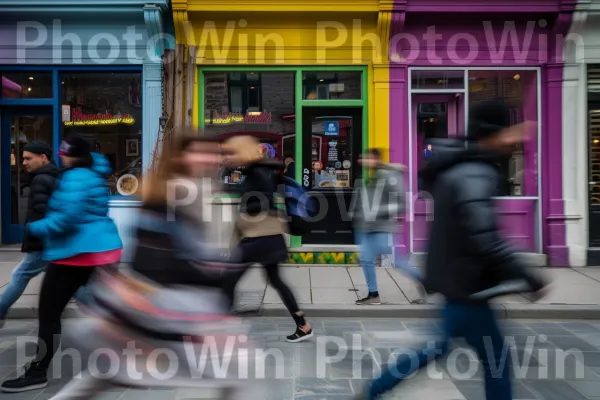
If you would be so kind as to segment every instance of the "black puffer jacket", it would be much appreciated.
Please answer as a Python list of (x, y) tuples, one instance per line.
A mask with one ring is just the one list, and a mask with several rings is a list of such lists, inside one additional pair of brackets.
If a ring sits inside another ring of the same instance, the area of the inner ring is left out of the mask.
[(240, 212), (250, 215), (255, 215), (277, 210), (275, 196), (278, 191), (278, 185), (281, 181), (282, 172), (284, 167), (282, 163), (272, 160), (264, 160), (247, 166), (244, 171), (245, 179), (242, 185), (242, 196), (240, 208)]
[[(30, 189), (26, 219), (26, 223), (37, 221), (42, 219), (46, 215), (48, 201), (57, 184), (57, 180), (60, 174), (59, 168), (53, 163), (49, 163), (39, 168), (30, 174)], [(43, 250), (43, 246), (41, 240), (28, 234), (26, 229), (22, 246), (22, 252), (34, 252)]]
[(465, 146), (465, 141), (447, 139), (433, 142), (434, 156), (420, 172), (420, 176), (434, 200), (434, 219), (430, 230), (425, 285), (429, 291), (440, 293), (450, 300), (471, 300), (470, 295), (489, 289), (507, 281), (525, 281), (533, 292), (545, 286), (546, 282), (542, 277), (524, 266), (515, 254), (515, 250), (501, 237), (498, 226), (496, 205), (493, 198), (497, 192), (499, 175), (496, 166), (497, 156), (474, 145)]

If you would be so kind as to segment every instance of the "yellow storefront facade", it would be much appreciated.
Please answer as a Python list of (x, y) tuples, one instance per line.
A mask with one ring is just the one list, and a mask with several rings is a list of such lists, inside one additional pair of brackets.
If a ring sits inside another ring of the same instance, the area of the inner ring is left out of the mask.
[[(267, 154), (287, 163), (286, 174), (327, 200), (327, 209), (321, 222), (315, 223), (314, 231), (300, 238), (291, 239), (291, 261), (295, 263), (322, 264), (355, 264), (356, 257), (350, 222), (347, 215), (354, 180), (362, 178), (362, 168), (356, 163), (359, 156), (368, 146), (389, 149), (389, 98), (390, 90), (388, 46), (392, 21), (393, 0), (290, 0), (172, 0), (172, 6), (177, 42), (187, 46), (196, 45), (196, 76), (193, 117), (194, 125), (208, 133), (224, 138), (240, 135), (254, 135), (261, 141)], [(241, 171), (225, 169), (220, 173), (224, 184), (233, 192), (240, 183)]]

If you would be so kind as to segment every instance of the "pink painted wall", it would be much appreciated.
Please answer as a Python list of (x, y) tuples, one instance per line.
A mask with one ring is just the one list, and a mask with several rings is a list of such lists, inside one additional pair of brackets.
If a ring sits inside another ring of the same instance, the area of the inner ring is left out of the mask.
[[(560, 144), (562, 139), (561, 121), (562, 47), (558, 34), (566, 34), (569, 27), (572, 9), (567, 7), (559, 14), (555, 8), (540, 4), (540, 12), (531, 13), (531, 5), (525, 10), (530, 14), (469, 13), (457, 14), (451, 19), (439, 11), (445, 7), (436, 6), (437, 13), (402, 13), (393, 20), (390, 48), (390, 136), (391, 160), (408, 165), (410, 152), (415, 150), (409, 148), (408, 67), (430, 66), (443, 67), (500, 67), (537, 66), (541, 68), (541, 98), (524, 96), (523, 118), (530, 118), (537, 108), (537, 102), (541, 102), (542, 113), (538, 122), (542, 124), (542, 148), (538, 149), (535, 143), (528, 144), (525, 150), (529, 155), (541, 151), (542, 163), (540, 167), (542, 180), (541, 203), (543, 230), (543, 250), (549, 257), (550, 265), (567, 265), (567, 258), (564, 234), (564, 218), (562, 193)], [(499, 204), (503, 232), (515, 245), (526, 251), (537, 251), (535, 208), (535, 200), (508, 200), (500, 199)], [(410, 215), (407, 220), (404, 224), (404, 234), (398, 236), (397, 247), (401, 250), (407, 251), (412, 240), (416, 240), (414, 250), (419, 251), (425, 244), (417, 244), (426, 226), (415, 226), (414, 237), (410, 237)], [(523, 195), (535, 196), (539, 190), (536, 184), (537, 178), (534, 173), (526, 176)], [(537, 171), (537, 157), (527, 156), (524, 169)], [(424, 218), (425, 209), (415, 204), (416, 218)], [(417, 167), (414, 153), (410, 172)], [(532, 79), (524, 86), (537, 85)], [(435, 38), (432, 27), (427, 37), (428, 27), (435, 26)], [(415, 181), (411, 193), (417, 188)]]

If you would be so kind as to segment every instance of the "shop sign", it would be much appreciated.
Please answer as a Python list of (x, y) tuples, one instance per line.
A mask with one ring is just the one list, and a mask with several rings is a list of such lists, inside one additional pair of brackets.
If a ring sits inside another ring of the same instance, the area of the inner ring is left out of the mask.
[[(72, 109), (70, 121), (65, 121), (64, 126), (88, 126), (111, 125), (123, 124), (128, 125), (132, 125), (136, 122), (132, 115), (128, 114), (112, 114), (108, 113), (98, 114), (86, 114), (82, 112), (80, 108)], [(64, 107), (63, 109), (63, 117), (64, 115)]]
[(325, 121), (324, 124), (324, 135), (327, 136), (338, 136), (339, 134), (339, 122), (337, 121)]
[(249, 112), (245, 115), (241, 113), (228, 113), (208, 112), (209, 117), (205, 118), (205, 125), (228, 125), (237, 123), (254, 124), (266, 124), (271, 123), (271, 112)]

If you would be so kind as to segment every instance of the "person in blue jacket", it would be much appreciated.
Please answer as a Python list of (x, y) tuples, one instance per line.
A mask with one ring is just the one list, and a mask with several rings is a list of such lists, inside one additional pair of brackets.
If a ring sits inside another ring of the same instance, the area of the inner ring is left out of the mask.
[(0, 388), (4, 392), (15, 393), (47, 387), (47, 372), (51, 361), (59, 345), (61, 329), (61, 315), (75, 293), (86, 284), (96, 267), (109, 266), (119, 262), (121, 257), (122, 242), (114, 221), (108, 216), (110, 191), (107, 182), (107, 177), (112, 172), (107, 159), (99, 154), (91, 152), (91, 146), (85, 139), (76, 136), (65, 139), (61, 144), (59, 153), (64, 170), (61, 176), (56, 189), (49, 200), (47, 212), (44, 218), (26, 225), (26, 229), (29, 234), (42, 240), (44, 248), (42, 258), (48, 261), (49, 265), (41, 287), (39, 301), (39, 323), (37, 356), (25, 369), (24, 374), (16, 379), (4, 382)]

